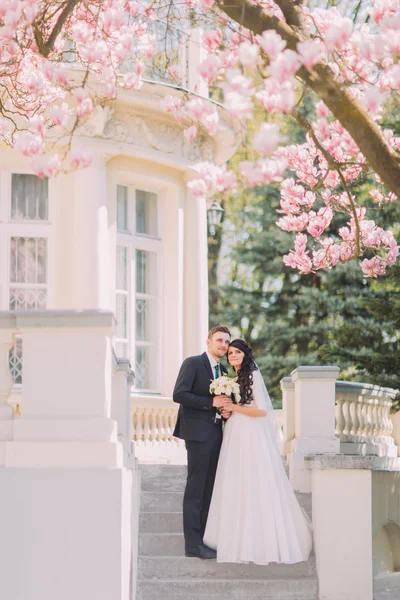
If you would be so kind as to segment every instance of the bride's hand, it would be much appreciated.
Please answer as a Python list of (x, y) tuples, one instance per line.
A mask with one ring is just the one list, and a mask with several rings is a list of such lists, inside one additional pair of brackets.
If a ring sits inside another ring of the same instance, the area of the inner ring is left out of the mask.
[(226, 400), (228, 401), (225, 401), (223, 408), (222, 406), (222, 411), (231, 413), (234, 409), (234, 405), (230, 400)]

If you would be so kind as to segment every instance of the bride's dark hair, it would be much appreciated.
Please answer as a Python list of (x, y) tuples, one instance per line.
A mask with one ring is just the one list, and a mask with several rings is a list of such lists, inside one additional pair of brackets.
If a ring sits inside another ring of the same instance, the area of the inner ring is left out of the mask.
[(245, 354), (238, 373), (238, 382), (240, 386), (241, 398), (239, 404), (249, 404), (253, 399), (252, 392), (253, 376), (253, 372), (259, 368), (256, 365), (252, 348), (243, 339), (236, 339), (231, 341), (228, 348), (228, 354), (230, 347), (235, 347)]

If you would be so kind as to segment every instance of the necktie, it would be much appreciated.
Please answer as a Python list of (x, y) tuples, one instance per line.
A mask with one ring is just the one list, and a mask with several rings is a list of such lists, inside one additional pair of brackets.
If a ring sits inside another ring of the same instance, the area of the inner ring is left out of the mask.
[(218, 362), (214, 367), (215, 371), (215, 377), (218, 378), (219, 376), (219, 366), (220, 366)]

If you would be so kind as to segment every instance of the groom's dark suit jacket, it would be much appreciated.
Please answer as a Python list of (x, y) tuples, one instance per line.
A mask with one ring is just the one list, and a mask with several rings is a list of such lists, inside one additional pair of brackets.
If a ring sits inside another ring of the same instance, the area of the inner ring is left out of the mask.
[[(210, 435), (215, 424), (214, 420), (216, 414), (216, 410), (213, 406), (213, 398), (209, 390), (210, 382), (216, 377), (212, 372), (210, 361), (205, 351), (202, 355), (190, 357), (185, 360), (182, 365), (176, 382), (173, 394), (173, 400), (180, 404), (177, 421), (173, 435), (182, 439), (189, 441), (205, 441)], [(225, 374), (228, 370), (221, 364), (221, 372)]]

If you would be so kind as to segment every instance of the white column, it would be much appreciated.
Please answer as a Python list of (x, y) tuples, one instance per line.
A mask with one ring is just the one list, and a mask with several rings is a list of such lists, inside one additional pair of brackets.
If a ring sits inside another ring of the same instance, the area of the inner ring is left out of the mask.
[(291, 443), (295, 436), (295, 389), (291, 377), (286, 377), (281, 380), (280, 384), (282, 392), (282, 402), (283, 424), (284, 455), (288, 455), (290, 453)]
[(292, 371), (292, 378), (295, 388), (295, 437), (291, 445), (291, 453), (289, 457), (289, 472), (291, 482), (295, 490), (308, 493), (311, 489), (311, 481), (310, 472), (305, 468), (304, 457), (313, 454), (335, 454), (340, 452), (340, 441), (335, 435), (335, 384), (340, 368), (333, 366), (322, 367), (302, 366)]
[(184, 213), (184, 356), (196, 355), (204, 351), (206, 343), (208, 328), (208, 275), (207, 242), (207, 215), (205, 199), (196, 197), (188, 190), (185, 200)]
[(110, 256), (109, 250), (107, 172), (105, 160), (97, 158), (91, 166), (71, 174), (58, 177), (56, 181), (57, 202), (55, 239), (56, 251), (55, 286), (55, 309), (112, 309), (111, 301)]
[(321, 469), (317, 468), (312, 470), (313, 528), (320, 598), (327, 600), (373, 600), (372, 540), (372, 520), (371, 471), (362, 469)]
[(207, 57), (207, 52), (204, 48), (201, 42), (202, 31), (199, 29), (192, 29), (186, 45), (186, 64), (182, 65), (186, 73), (186, 85), (189, 90), (207, 98), (209, 93), (207, 82), (200, 77), (199, 70), (200, 63)]

